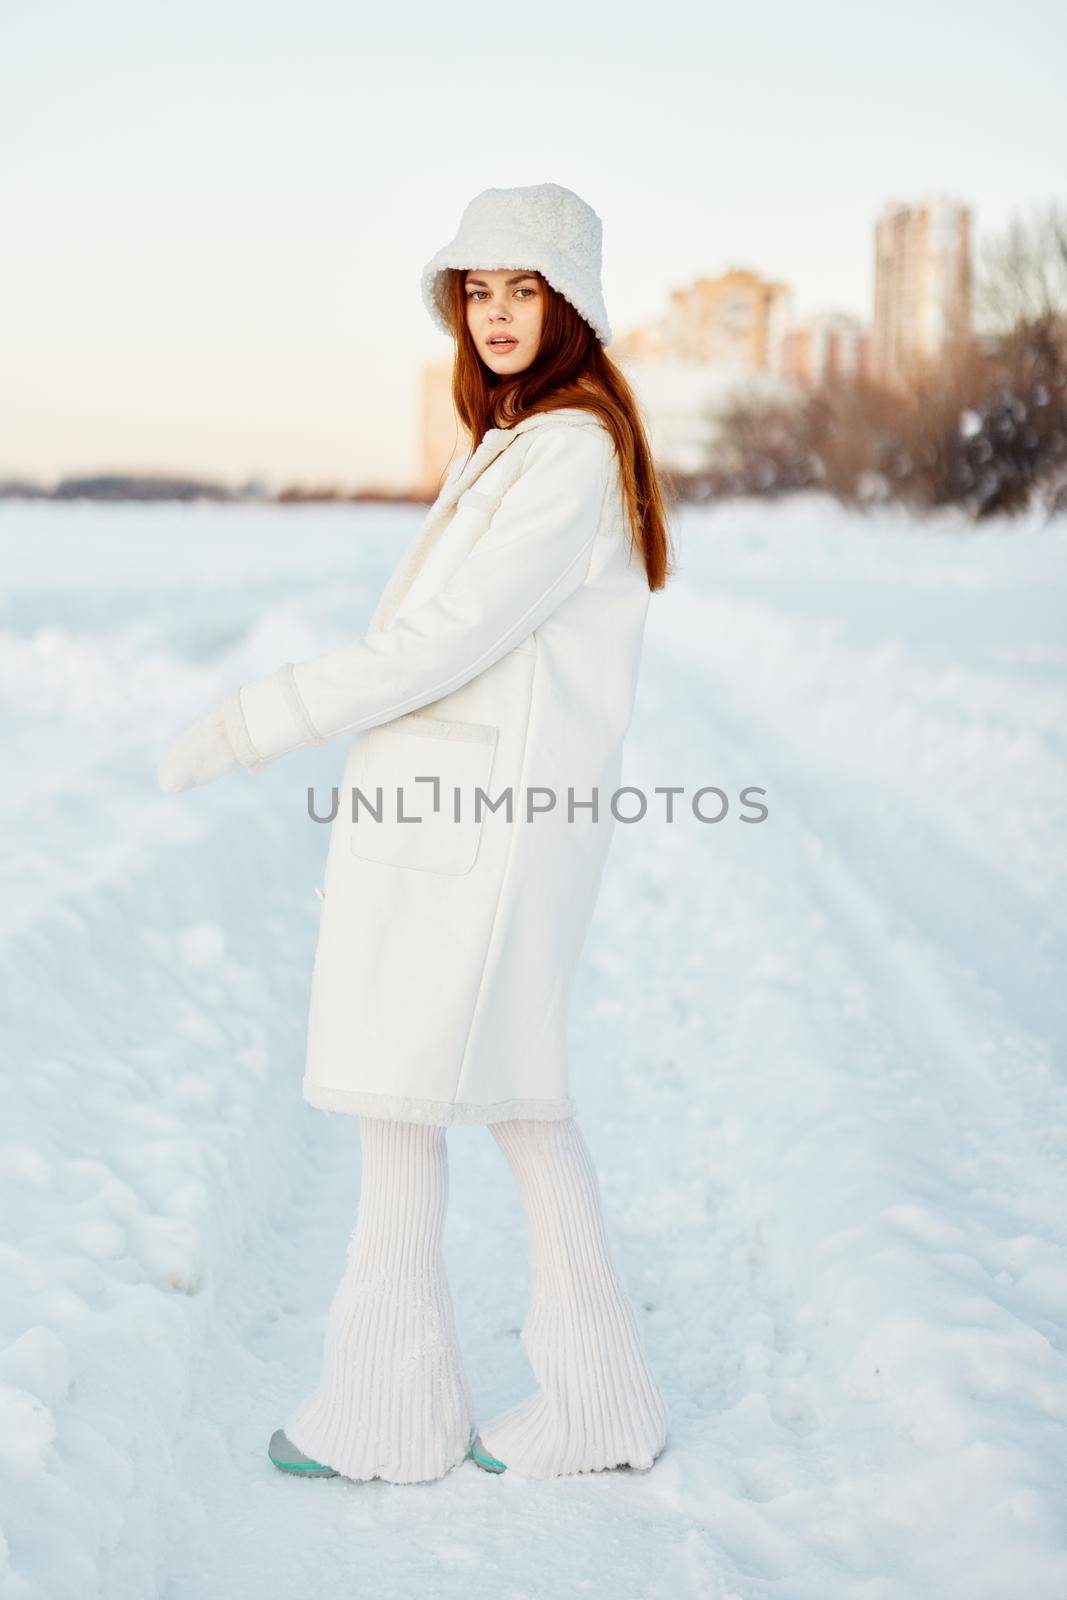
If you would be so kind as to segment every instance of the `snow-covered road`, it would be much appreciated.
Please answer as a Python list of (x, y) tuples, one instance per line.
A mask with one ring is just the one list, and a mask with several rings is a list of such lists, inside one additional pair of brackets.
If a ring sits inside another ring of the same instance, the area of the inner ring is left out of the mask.
[[(579, 1116), (600, 1174), (610, 1229), (671, 1414), (669, 1446), (650, 1474), (603, 1473), (539, 1484), (463, 1466), (431, 1486), (289, 1480), (266, 1461), (267, 1437), (312, 1380), (359, 1193), (358, 1126), (304, 1106), (298, 1082), (326, 832), (306, 819), (305, 789), (337, 780), (344, 742), (177, 798), (157, 794), (153, 762), (166, 738), (234, 683), (358, 633), (416, 514), (406, 511), (2, 507), (0, 539), (23, 573), (0, 614), (5, 729), (4, 1062), (0, 1138), (0, 1598), (11, 1600), (207, 1600), (362, 1593), (728, 1600), (1056, 1600), (1067, 1592), (1067, 1088), (1064, 1045), (1067, 526), (921, 529), (890, 513), (862, 522), (813, 497), (682, 516), (679, 577), (654, 601), (625, 782), (685, 789), (673, 824), (658, 809), (617, 831), (575, 998), (570, 1046)], [(528, 1391), (519, 1335), (528, 1290), (524, 1224), (505, 1161), (483, 1128), (449, 1132), (452, 1187), (446, 1253), (463, 1352), (483, 1417)], [(712, 784), (732, 799), (722, 823), (698, 822), (688, 797)], [(748, 784), (766, 789), (767, 821), (740, 822), (735, 798)]]

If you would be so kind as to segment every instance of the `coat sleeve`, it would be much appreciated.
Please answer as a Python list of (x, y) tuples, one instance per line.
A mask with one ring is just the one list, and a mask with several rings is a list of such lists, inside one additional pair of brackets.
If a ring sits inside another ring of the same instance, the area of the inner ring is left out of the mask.
[(615, 445), (606, 429), (547, 425), (536, 430), (517, 479), (505, 492), (484, 533), (444, 588), (381, 630), (303, 663), (288, 663), (270, 677), (244, 685), (225, 702), (226, 725), (235, 753), (246, 769), (256, 770), (285, 753), (378, 725), (443, 697), (495, 663), (536, 629), (586, 578), (604, 504)]

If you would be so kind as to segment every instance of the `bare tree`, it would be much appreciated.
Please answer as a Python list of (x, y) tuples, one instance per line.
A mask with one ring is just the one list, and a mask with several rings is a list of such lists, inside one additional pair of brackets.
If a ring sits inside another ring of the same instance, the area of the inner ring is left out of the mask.
[(1011, 223), (985, 246), (976, 292), (996, 373), (996, 384), (975, 415), (974, 449), (982, 453), (981, 471), (986, 483), (1002, 480), (992, 493), (988, 509), (1017, 509), (1033, 496), (1050, 514), (1067, 506), (1067, 206), (1055, 202)]
[(1033, 208), (1029, 218), (1015, 217), (1001, 233), (986, 241), (981, 252), (975, 287), (975, 308), (982, 332), (1002, 337), (1019, 326), (1067, 316), (1067, 205), (1054, 201), (1044, 208)]

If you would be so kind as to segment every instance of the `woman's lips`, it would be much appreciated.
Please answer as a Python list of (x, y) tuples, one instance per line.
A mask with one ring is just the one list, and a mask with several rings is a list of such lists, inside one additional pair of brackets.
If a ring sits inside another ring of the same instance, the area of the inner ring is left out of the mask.
[(518, 340), (512, 336), (493, 336), (487, 342), (490, 348), (497, 351), (507, 351), (517, 346)]

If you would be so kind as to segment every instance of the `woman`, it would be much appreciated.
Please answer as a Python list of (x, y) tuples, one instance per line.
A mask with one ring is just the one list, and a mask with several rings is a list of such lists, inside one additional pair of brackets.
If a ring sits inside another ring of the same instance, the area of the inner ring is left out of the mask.
[[(285, 1471), (407, 1483), (439, 1478), (470, 1453), (480, 1466), (537, 1478), (623, 1466), (648, 1469), (665, 1444), (666, 1412), (605, 1235), (597, 1178), (569, 1096), (565, 1036), (568, 998), (607, 851), (649, 600), (671, 572), (665, 513), (633, 393), (602, 349), (611, 336), (600, 287), (601, 219), (571, 190), (545, 184), (484, 191), (465, 209), (457, 235), (423, 269), (422, 294), (434, 320), (456, 340), (452, 398), (476, 448), (452, 467), (434, 506), (391, 577), (363, 639), (241, 687), (170, 746), (160, 766), (160, 786), (174, 793), (241, 765), (254, 772), (282, 755), (342, 735), (352, 736), (329, 848), (310, 1011), (303, 1095), (316, 1108), (359, 1116), (363, 1165), (358, 1218), (329, 1318), (320, 1385), (271, 1439), (270, 1458)], [(523, 1342), (540, 1388), (476, 1430), (471, 1393), (459, 1353), (441, 1248), (448, 1189), (446, 1129), (457, 1122), (488, 1125), (511, 1166), (527, 1217), (533, 1283)]]

